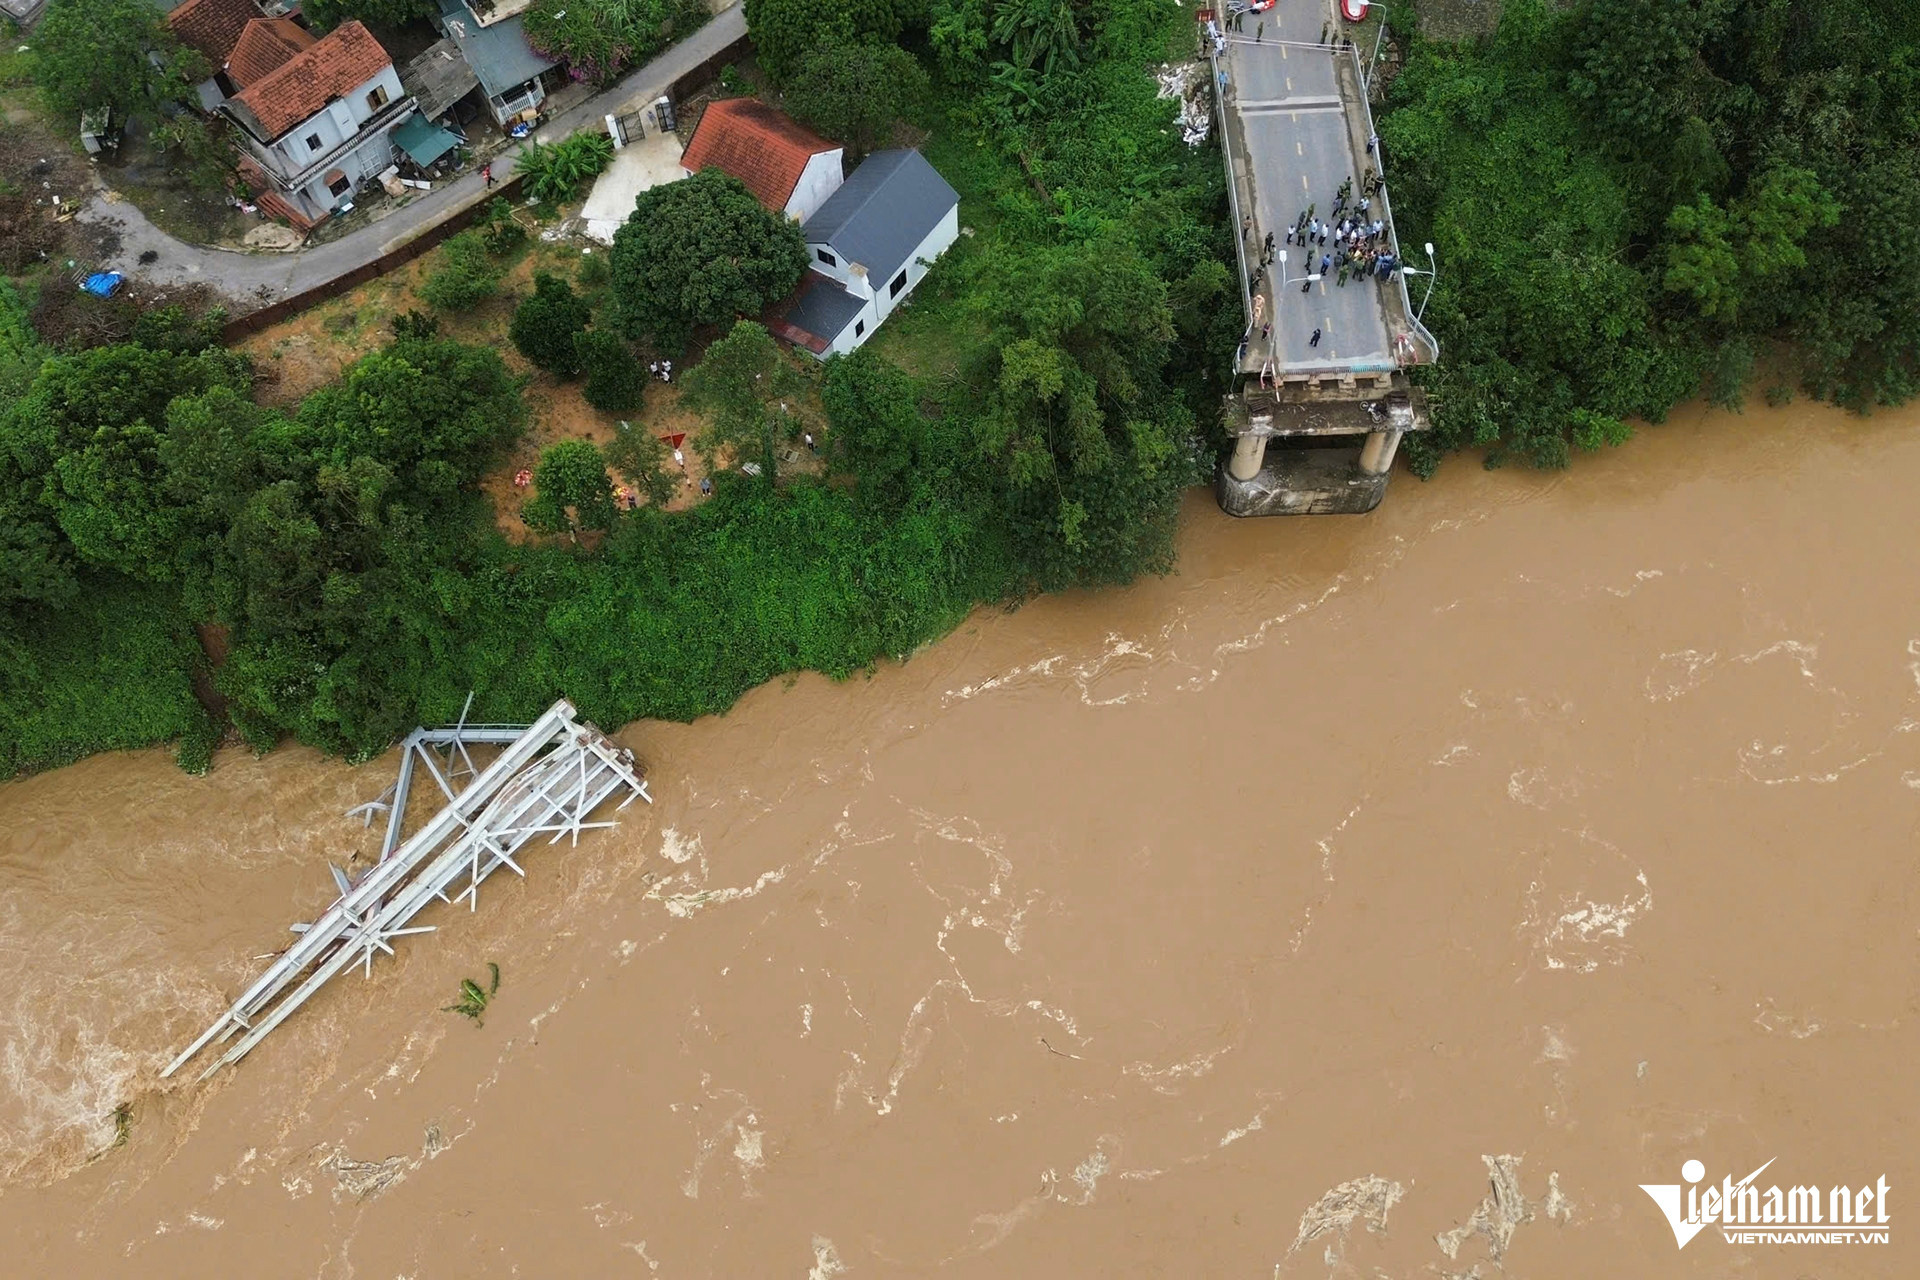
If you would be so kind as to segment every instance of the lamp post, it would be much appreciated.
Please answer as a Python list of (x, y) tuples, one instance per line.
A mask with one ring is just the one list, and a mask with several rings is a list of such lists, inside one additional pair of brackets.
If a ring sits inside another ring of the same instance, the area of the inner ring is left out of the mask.
[(1415, 323), (1419, 324), (1423, 316), (1425, 307), (1430, 299), (1435, 277), (1437, 273), (1437, 265), (1434, 259), (1434, 246), (1428, 241), (1423, 247), (1429, 259), (1429, 270), (1423, 270), (1402, 268), (1402, 275), (1425, 275), (1429, 277), (1429, 282), (1421, 303), (1414, 316)]
[[(1282, 272), (1281, 289), (1285, 289), (1291, 282), (1286, 273), (1286, 264), (1288, 260), (1288, 251), (1280, 250), (1277, 254), (1277, 260), (1281, 267)], [(1302, 277), (1303, 283), (1303, 293), (1312, 282), (1318, 281), (1324, 278), (1319, 272), (1313, 272)]]
[(1369, 89), (1387, 24), (1386, 13), (1390, 11), (1387, 5), (1378, 3), (1378, 0), (1369, 0), (1369, 9), (1378, 8), (1382, 13), (1376, 33), (1376, 39), (1364, 79)]

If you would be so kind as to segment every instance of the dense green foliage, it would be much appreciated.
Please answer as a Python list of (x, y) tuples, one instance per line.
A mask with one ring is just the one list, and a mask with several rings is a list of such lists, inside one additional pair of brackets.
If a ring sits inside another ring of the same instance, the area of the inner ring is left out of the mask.
[(575, 294), (569, 281), (540, 270), (534, 275), (535, 292), (516, 307), (509, 326), (509, 337), (521, 354), (536, 366), (563, 378), (574, 378), (581, 370), (579, 340), (592, 316), (586, 302)]
[(599, 85), (610, 84), (627, 68), (646, 60), (670, 43), (684, 38), (707, 20), (711, 12), (704, 0), (534, 0), (525, 13), (524, 26), (529, 45), (568, 66), (573, 77)]
[(790, 113), (825, 136), (845, 144), (849, 164), (884, 143), (893, 123), (918, 106), (928, 90), (928, 77), (911, 54), (898, 46), (857, 43), (827, 46), (804, 54), (784, 92), (783, 102)]
[(797, 72), (804, 57), (815, 50), (865, 42), (891, 44), (901, 32), (901, 12), (894, 0), (746, 0), (745, 16), (760, 65), (778, 83)]
[[(311, 26), (320, 31), (329, 31), (347, 20), (356, 20), (388, 28), (399, 28), (413, 21), (429, 19), (438, 14), (439, 8), (435, 0), (303, 0), (301, 12)], [(473, 7), (483, 14), (489, 6), (480, 0), (476, 0)]]
[(1571, 450), (1624, 440), (1630, 416), (1655, 420), (1703, 386), (1721, 404), (1738, 405), (1764, 362), (1776, 396), (1796, 385), (1854, 408), (1899, 402), (1913, 394), (1920, 346), (1920, 277), (1900, 267), (1920, 244), (1920, 8), (1855, 1), (1713, 0), (1709, 3), (1589, 0), (1559, 11), (1537, 0), (1510, 0), (1492, 39), (1458, 46), (1416, 41), (1380, 126), (1402, 243), (1435, 242), (1439, 274), (1425, 319), (1442, 343), (1444, 361), (1427, 376), (1439, 431), (1412, 441), (1414, 465), (1429, 470), (1443, 451), (1472, 444), (1554, 466)]
[(476, 229), (461, 232), (449, 238), (440, 250), (439, 264), (422, 283), (419, 295), (431, 306), (446, 311), (464, 311), (495, 295), (503, 270), (490, 253), (485, 231)]
[(612, 161), (614, 149), (610, 136), (594, 130), (581, 130), (556, 143), (529, 142), (519, 153), (515, 171), (524, 176), (524, 191), (534, 199), (557, 204), (573, 198), (580, 188), (602, 173)]
[[(614, 330), (708, 344), (676, 381), (707, 421), (688, 445), (713, 454), (715, 492), (676, 512), (663, 507), (688, 487), (647, 422), (624, 426), (602, 451), (578, 441), (543, 456), (528, 517), (563, 534), (520, 546), (501, 538), (478, 486), (525, 424), (518, 386), (494, 353), (440, 340), (430, 315), (398, 319), (391, 340), (290, 412), (253, 405), (244, 362), (202, 347), (204, 328), (145, 324), (136, 343), (48, 357), (20, 326), (1, 329), (0, 396), (33, 408), (0, 418), (0, 587), (8, 592), (0, 715), (6, 767), (36, 767), (104, 747), (179, 737), (203, 757), (210, 726), (191, 693), (202, 672), (194, 625), (223, 627), (228, 655), (212, 677), (237, 727), (258, 747), (285, 735), (358, 758), (416, 724), (453, 718), (472, 689), (477, 718), (528, 717), (563, 693), (600, 723), (716, 713), (754, 683), (804, 667), (843, 677), (939, 636), (976, 604), (1047, 587), (1119, 581), (1169, 564), (1177, 486), (1200, 475), (1226, 354), (1236, 339), (1217, 155), (1185, 148), (1147, 70), (1191, 41), (1190, 13), (1146, 0), (1108, 0), (1078, 18), (1075, 58), (1029, 56), (1017, 23), (982, 26), (981, 58), (942, 78), (925, 105), (929, 157), (962, 193), (966, 234), (864, 349), (823, 366), (777, 347), (752, 317), (790, 290), (807, 261), (798, 230), (716, 172), (647, 192), (612, 254), (582, 258), (582, 292), (601, 287), (586, 268), (611, 259), (601, 326), (573, 334), (574, 353), (597, 404), (638, 405), (645, 374)], [(495, 289), (500, 270), (480, 231), (450, 240), (425, 295), (436, 308), (465, 308)], [(994, 62), (1029, 69), (1037, 111), (995, 79)], [(647, 499), (630, 513), (608, 510), (608, 468)], [(823, 451), (780, 461), (805, 421)], [(913, 32), (935, 18), (929, 7), (887, 10)], [(605, 538), (564, 536), (605, 523)]]
[(587, 440), (562, 440), (545, 448), (534, 471), (535, 496), (524, 505), (521, 515), (530, 528), (549, 532), (603, 530), (611, 526), (616, 516), (612, 485), (606, 469), (607, 463), (599, 448)]
[(625, 343), (615, 334), (606, 330), (592, 330), (575, 335), (575, 361), (585, 376), (581, 394), (595, 408), (608, 412), (631, 412), (639, 410), (643, 402), (647, 376)]
[(51, 111), (65, 123), (77, 124), (82, 114), (108, 106), (117, 121), (158, 119), (162, 105), (190, 96), (192, 85), (209, 73), (199, 55), (179, 45), (165, 24), (163, 12), (145, 0), (51, 0), (34, 34), (34, 76)]
[(758, 314), (767, 303), (781, 299), (798, 282), (810, 259), (798, 223), (765, 208), (738, 179), (711, 168), (682, 181), (653, 187), (638, 196), (635, 213), (616, 231), (611, 259), (615, 319), (631, 336), (652, 335), (663, 347), (679, 345), (694, 326), (728, 324), (737, 316)]

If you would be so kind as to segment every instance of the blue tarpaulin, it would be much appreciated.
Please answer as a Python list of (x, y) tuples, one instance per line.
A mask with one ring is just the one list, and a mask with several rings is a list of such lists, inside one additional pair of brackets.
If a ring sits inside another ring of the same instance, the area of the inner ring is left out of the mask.
[(102, 298), (111, 297), (124, 281), (124, 276), (117, 272), (102, 272), (89, 275), (81, 286), (83, 290)]

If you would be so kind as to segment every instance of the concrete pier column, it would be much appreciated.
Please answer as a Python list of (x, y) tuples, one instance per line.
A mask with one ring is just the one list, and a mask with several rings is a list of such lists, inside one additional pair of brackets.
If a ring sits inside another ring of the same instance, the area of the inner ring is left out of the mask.
[(1267, 437), (1260, 435), (1244, 435), (1236, 438), (1233, 454), (1227, 470), (1234, 480), (1250, 481), (1258, 475), (1264, 463)]
[(1368, 433), (1359, 462), (1361, 472), (1372, 477), (1385, 474), (1391, 467), (1402, 434), (1401, 430), (1389, 429)]

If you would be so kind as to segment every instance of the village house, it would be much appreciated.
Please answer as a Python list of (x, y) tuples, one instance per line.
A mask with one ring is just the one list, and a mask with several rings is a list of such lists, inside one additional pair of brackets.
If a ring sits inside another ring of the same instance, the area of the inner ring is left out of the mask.
[(916, 150), (898, 149), (877, 152), (868, 157), (802, 226), (812, 262), (798, 289), (768, 314), (769, 329), (821, 359), (857, 349), (903, 303), (931, 265), (958, 238), (958, 194)]
[(818, 137), (772, 107), (750, 97), (715, 101), (706, 108), (680, 161), (688, 176), (712, 166), (740, 180), (767, 208), (804, 223), (840, 186), (843, 179), (843, 147)]
[(265, 211), (307, 231), (351, 202), (355, 192), (393, 166), (393, 132), (416, 112), (414, 99), (404, 91), (388, 53), (362, 24), (353, 20), (320, 38), (288, 16), (265, 16), (251, 0), (186, 0), (167, 16), (178, 39), (201, 53), (214, 73), (196, 89), (201, 108), (229, 119), (242, 156), (237, 168)]
[(257, 190), (263, 207), (307, 230), (348, 205), (359, 186), (374, 181), (393, 164), (392, 132), (415, 112), (415, 101), (405, 93), (389, 56), (360, 22), (350, 20), (318, 40), (285, 19), (251, 21), (228, 61), (227, 74), (238, 88), (219, 108), (237, 127), (236, 136), (247, 154), (239, 171)]
[(559, 64), (534, 50), (526, 39), (523, 14), (530, 0), (497, 0), (479, 13), (465, 0), (440, 0), (437, 26), (454, 44), (477, 78), (488, 112), (496, 124), (504, 128), (535, 115), (547, 97), (546, 78)]

